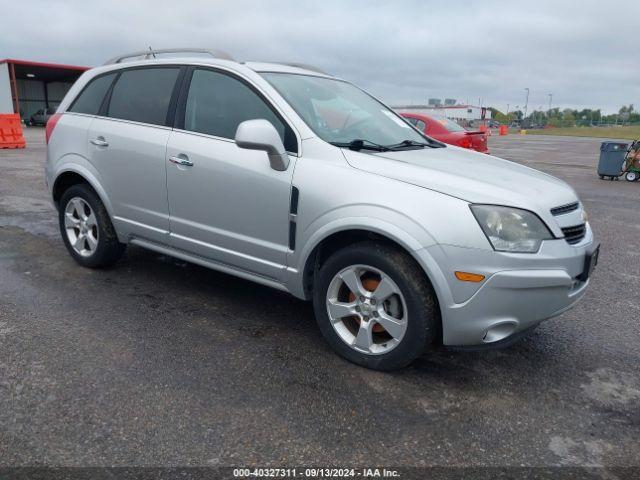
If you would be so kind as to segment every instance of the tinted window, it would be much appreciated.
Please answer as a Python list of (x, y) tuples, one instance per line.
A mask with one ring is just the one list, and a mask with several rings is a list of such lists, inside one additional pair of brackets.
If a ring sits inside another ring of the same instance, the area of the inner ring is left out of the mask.
[(108, 111), (108, 116), (123, 119), (159, 125), (165, 125), (167, 113), (175, 82), (179, 72), (179, 68), (148, 68), (140, 69), (126, 70), (122, 72), (113, 89)]
[(297, 143), (294, 135), (290, 128), (275, 114), (262, 98), (244, 83), (227, 75), (208, 70), (194, 70), (190, 85), (186, 103), (184, 129), (188, 130), (233, 139), (239, 124), (244, 121), (254, 119), (265, 119), (272, 123), (280, 135), (287, 151), (297, 152)]
[(104, 97), (112, 82), (116, 74), (109, 74), (97, 78), (89, 82), (88, 84), (76, 99), (70, 109), (71, 112), (84, 113), (94, 115), (98, 113)]
[(426, 128), (426, 123), (420, 120), (416, 120), (415, 126), (422, 132), (424, 132)]
[(406, 120), (411, 124), (415, 126), (417, 124), (418, 120), (414, 118), (410, 117), (405, 117), (405, 121)]

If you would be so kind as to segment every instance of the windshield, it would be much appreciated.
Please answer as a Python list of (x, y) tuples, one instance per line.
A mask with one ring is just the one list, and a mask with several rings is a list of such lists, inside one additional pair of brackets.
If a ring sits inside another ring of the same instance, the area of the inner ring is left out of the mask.
[(466, 131), (465, 128), (464, 128), (457, 123), (451, 120), (444, 118), (440, 119), (436, 120), (441, 123), (449, 132), (461, 132)]
[(312, 130), (322, 139), (332, 144), (346, 144), (359, 140), (380, 146), (388, 146), (408, 141), (424, 143), (428, 140), (392, 111), (363, 91), (349, 83), (339, 80), (305, 75), (282, 73), (263, 73), (262, 75), (285, 99)]

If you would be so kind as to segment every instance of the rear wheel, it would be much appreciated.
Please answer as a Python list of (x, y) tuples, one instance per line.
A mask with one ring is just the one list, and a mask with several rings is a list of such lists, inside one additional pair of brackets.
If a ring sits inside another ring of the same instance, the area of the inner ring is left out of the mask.
[(362, 242), (348, 247), (333, 254), (319, 270), (314, 291), (314, 309), (319, 326), (325, 338), (338, 354), (355, 363), (376, 370), (391, 370), (403, 367), (423, 353), (435, 340), (439, 331), (439, 318), (434, 293), (424, 273), (411, 257), (401, 251), (383, 244), (371, 242)]
[(126, 246), (118, 241), (117, 236), (107, 212), (101, 200), (89, 186), (84, 184), (77, 184), (67, 189), (61, 197), (59, 209), (59, 224), (62, 237), (67, 249), (76, 262), (85, 267), (96, 268), (109, 266), (116, 262), (122, 255)]

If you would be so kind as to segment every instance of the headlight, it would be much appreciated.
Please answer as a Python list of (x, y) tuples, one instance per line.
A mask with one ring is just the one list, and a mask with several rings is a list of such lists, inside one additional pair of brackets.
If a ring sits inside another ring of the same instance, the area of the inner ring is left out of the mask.
[(471, 209), (476, 219), (495, 250), (500, 251), (522, 253), (534, 253), (539, 250), (542, 240), (554, 238), (550, 231), (538, 216), (526, 210), (501, 206), (487, 205), (471, 205)]

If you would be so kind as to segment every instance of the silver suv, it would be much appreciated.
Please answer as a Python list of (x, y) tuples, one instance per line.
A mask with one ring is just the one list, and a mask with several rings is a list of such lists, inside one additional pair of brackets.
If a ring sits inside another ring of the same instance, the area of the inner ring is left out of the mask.
[(498, 346), (508, 344), (543, 321), (572, 307), (584, 294), (599, 251), (577, 194), (564, 181), (518, 164), (444, 144), (423, 135), (384, 104), (352, 84), (303, 65), (237, 62), (218, 52), (207, 58), (199, 56), (133, 60), (126, 56), (84, 73), (71, 89), (47, 127), (48, 152), (46, 178), (58, 213), (62, 238), (71, 256), (84, 267), (107, 267), (118, 260), (129, 243), (286, 291), (301, 299), (313, 301), (317, 323), (329, 344), (346, 359), (369, 368), (389, 370), (405, 366), (436, 343), (457, 346)]

